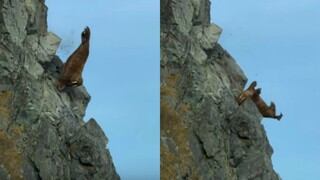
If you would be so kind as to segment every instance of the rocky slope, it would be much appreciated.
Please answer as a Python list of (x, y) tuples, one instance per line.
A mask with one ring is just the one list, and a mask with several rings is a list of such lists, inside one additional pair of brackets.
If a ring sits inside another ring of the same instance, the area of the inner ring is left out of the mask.
[(231, 56), (217, 43), (221, 30), (217, 25), (210, 23), (210, 0), (161, 0), (161, 179), (166, 180), (176, 179), (203, 180), (276, 180), (280, 178), (272, 167), (271, 157), (273, 150), (269, 143), (264, 129), (261, 123), (262, 118), (253, 102), (249, 100), (239, 107), (235, 99), (244, 87), (247, 80), (246, 76)]
[(18, 180), (22, 179), (31, 180), (75, 179), (79, 180), (104, 179), (114, 180), (119, 178), (116, 172), (109, 151), (105, 148), (108, 140), (104, 133), (95, 120), (91, 118), (86, 124), (83, 120), (86, 107), (91, 98), (84, 87), (70, 88), (63, 92), (58, 92), (55, 86), (58, 74), (61, 69), (62, 62), (55, 54), (60, 41), (59, 37), (47, 31), (47, 8), (42, 0), (0, 0), (0, 179), (5, 180), (9, 179)]

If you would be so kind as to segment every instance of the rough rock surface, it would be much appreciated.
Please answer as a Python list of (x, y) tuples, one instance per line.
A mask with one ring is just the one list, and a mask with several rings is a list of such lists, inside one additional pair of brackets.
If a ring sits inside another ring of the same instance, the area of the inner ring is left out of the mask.
[(273, 150), (269, 143), (264, 129), (261, 123), (262, 117), (252, 101), (248, 100), (239, 107), (235, 99), (244, 87), (247, 80), (246, 76), (231, 56), (217, 43), (221, 30), (217, 25), (210, 23), (210, 0), (161, 0), (161, 179), (166, 180), (176, 179), (180, 180), (214, 180), (276, 180), (280, 178), (273, 169), (271, 159)]
[(47, 8), (43, 0), (0, 0), (0, 180), (6, 180), (10, 179), (17, 180), (23, 179), (30, 180), (52, 180), (56, 179), (99, 180), (103, 179), (114, 180), (119, 179), (114, 167), (110, 154), (106, 147), (108, 140), (94, 119), (90, 119), (86, 124), (83, 120), (85, 110), (90, 98), (84, 87), (70, 88), (63, 92), (59, 92), (56, 88), (56, 82), (58, 74), (61, 69), (62, 62), (55, 54), (60, 41), (59, 37), (47, 31)]

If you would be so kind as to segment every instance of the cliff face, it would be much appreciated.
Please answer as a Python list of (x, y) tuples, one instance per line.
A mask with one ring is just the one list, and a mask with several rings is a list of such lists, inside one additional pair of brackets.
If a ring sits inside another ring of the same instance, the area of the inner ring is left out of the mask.
[(261, 123), (262, 117), (252, 100), (248, 100), (240, 107), (235, 100), (245, 85), (247, 79), (243, 72), (232, 57), (217, 43), (221, 30), (217, 25), (210, 23), (210, 0), (161, 0), (161, 179), (167, 180), (172, 179), (235, 180), (275, 180), (280, 179), (272, 167), (271, 156), (273, 152)]
[(40, 179), (49, 180), (58, 179), (108, 179), (112, 180), (119, 179), (112, 162), (110, 154), (106, 147), (108, 140), (104, 133), (94, 119), (90, 119), (86, 124), (83, 120), (85, 110), (90, 99), (89, 95), (84, 87), (70, 88), (60, 93), (56, 88), (57, 76), (61, 70), (62, 62), (55, 54), (60, 41), (59, 37), (47, 31), (47, 8), (42, 0), (0, 0), (0, 176), (0, 180), (12, 179), (16, 180), (25, 179)]

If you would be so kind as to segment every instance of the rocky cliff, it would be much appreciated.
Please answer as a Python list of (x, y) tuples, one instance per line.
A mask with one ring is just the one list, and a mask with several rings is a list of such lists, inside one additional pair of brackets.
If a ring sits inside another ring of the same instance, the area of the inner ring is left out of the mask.
[(47, 8), (42, 0), (0, 0), (0, 180), (10, 179), (17, 180), (23, 179), (30, 180), (76, 179), (89, 180), (95, 179), (99, 180), (104, 179), (114, 180), (119, 178), (116, 172), (109, 151), (105, 148), (108, 140), (104, 133), (93, 118), (84, 123), (83, 119), (86, 107), (91, 98), (84, 87), (70, 88), (60, 93), (56, 88), (57, 76), (61, 70), (62, 62), (55, 54), (60, 42), (59, 37), (47, 31)]
[(210, 21), (210, 0), (161, 0), (161, 179), (166, 180), (176, 179), (205, 180), (273, 180), (280, 179), (272, 167), (271, 157), (273, 150), (269, 143), (264, 129), (261, 123), (262, 117), (252, 100), (248, 100), (240, 107), (235, 100), (245, 86), (247, 78), (235, 61), (217, 42), (222, 30)]

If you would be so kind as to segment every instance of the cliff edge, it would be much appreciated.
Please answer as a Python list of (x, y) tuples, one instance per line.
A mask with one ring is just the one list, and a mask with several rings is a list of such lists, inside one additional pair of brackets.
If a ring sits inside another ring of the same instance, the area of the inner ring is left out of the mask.
[(108, 140), (104, 133), (93, 118), (84, 123), (83, 119), (87, 105), (91, 98), (84, 87), (70, 88), (60, 93), (56, 88), (57, 77), (61, 70), (62, 62), (55, 54), (61, 39), (47, 30), (47, 9), (44, 0), (0, 0), (0, 180), (12, 179), (17, 180), (24, 179), (31, 180), (76, 179), (95, 179), (99, 180), (104, 179), (114, 180), (119, 178), (116, 172), (109, 152), (106, 148)]
[(161, 135), (161, 179), (166, 180), (176, 179), (181, 180), (194, 180), (198, 179), (205, 180), (276, 180), (281, 179), (273, 169), (271, 159), (273, 150), (269, 143), (264, 129), (261, 123), (262, 118), (255, 104), (249, 99), (243, 105), (239, 106), (235, 99), (244, 87), (247, 79), (244, 73), (231, 56), (219, 45), (218, 40), (221, 32), (221, 28), (210, 22), (210, 0), (161, 0)]

